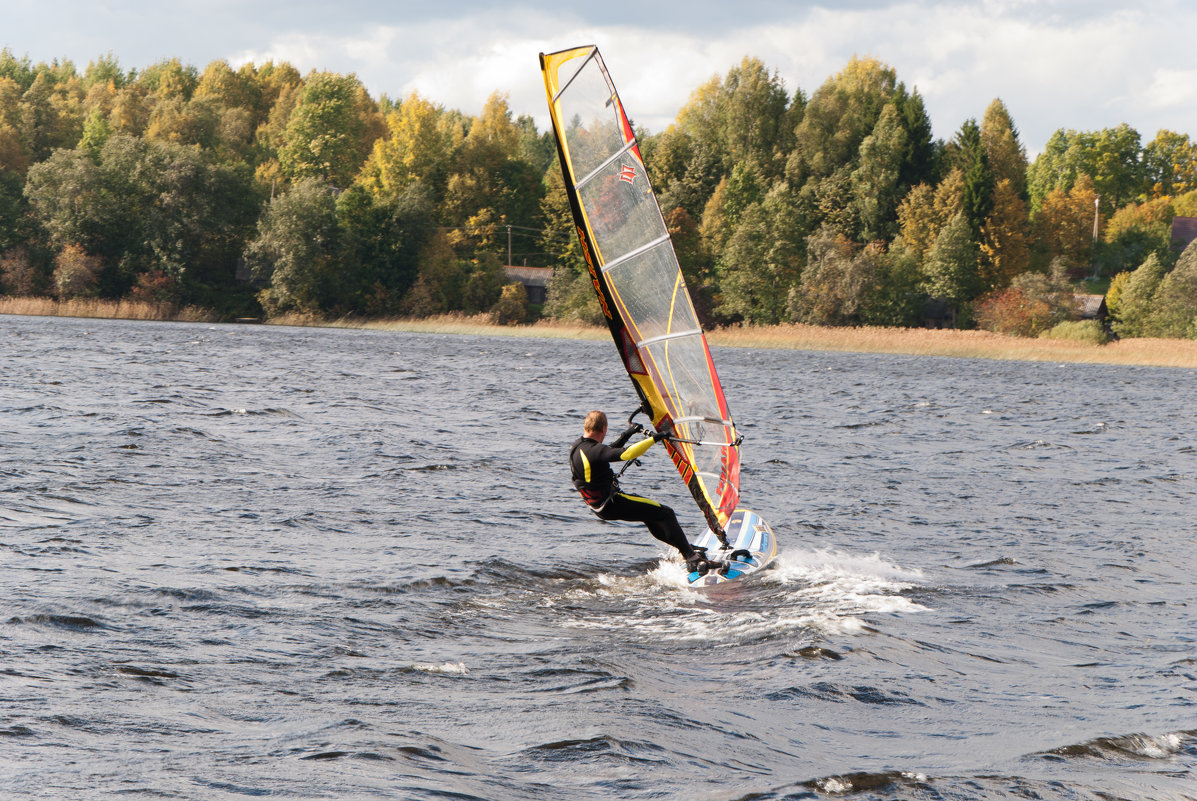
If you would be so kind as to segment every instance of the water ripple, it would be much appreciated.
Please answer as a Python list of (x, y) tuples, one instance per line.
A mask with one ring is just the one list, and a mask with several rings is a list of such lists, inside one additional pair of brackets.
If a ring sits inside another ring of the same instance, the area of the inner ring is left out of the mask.
[[(569, 483), (563, 456), (588, 408), (626, 414), (634, 396), (622, 368), (595, 342), (255, 327), (0, 317), (12, 348), (0, 377), (8, 449), (0, 453), (1, 751), (0, 797), (70, 799), (121, 795), (204, 800), (226, 798), (594, 799), (750, 799), (1191, 801), (1197, 762), (1190, 693), (1195, 681), (1192, 512), (1197, 492), (1187, 371), (722, 348), (715, 356), (744, 437), (744, 500), (772, 523), (782, 547), (775, 565), (747, 582), (701, 593), (688, 589), (680, 562), (639, 526), (605, 524), (586, 513)], [(624, 487), (673, 505), (691, 536), (702, 524), (668, 459), (652, 451), (624, 477)]]

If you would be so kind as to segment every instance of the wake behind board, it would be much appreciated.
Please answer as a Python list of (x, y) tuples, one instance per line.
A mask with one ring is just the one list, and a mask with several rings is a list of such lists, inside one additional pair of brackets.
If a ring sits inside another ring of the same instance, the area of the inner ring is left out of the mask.
[(741, 508), (735, 510), (724, 529), (731, 548), (725, 550), (714, 533), (709, 528), (693, 545), (706, 548), (709, 560), (726, 561), (726, 568), (709, 570), (705, 575), (695, 572), (688, 573), (687, 580), (691, 587), (706, 587), (738, 581), (764, 568), (775, 558), (777, 551), (776, 539), (768, 524), (757, 513)]

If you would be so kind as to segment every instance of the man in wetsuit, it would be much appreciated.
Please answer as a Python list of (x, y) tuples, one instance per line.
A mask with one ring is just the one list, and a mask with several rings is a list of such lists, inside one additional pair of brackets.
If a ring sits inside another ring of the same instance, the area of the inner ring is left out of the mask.
[(601, 519), (643, 522), (655, 538), (676, 548), (685, 560), (689, 570), (703, 572), (717, 564), (707, 561), (705, 551), (690, 544), (671, 508), (646, 498), (621, 493), (610, 463), (617, 461), (628, 462), (644, 454), (655, 443), (669, 436), (663, 432), (655, 432), (634, 445), (625, 447), (626, 442), (635, 434), (645, 430), (636, 423), (622, 433), (610, 446), (602, 444), (607, 432), (607, 417), (602, 411), (591, 411), (585, 419), (582, 436), (571, 445), (570, 458), (573, 483), (587, 504)]

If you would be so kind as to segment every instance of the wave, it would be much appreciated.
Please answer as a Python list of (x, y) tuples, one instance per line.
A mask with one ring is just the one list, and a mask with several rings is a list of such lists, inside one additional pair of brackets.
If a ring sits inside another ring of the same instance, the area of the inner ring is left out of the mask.
[(653, 562), (628, 563), (618, 572), (611, 571), (609, 560), (600, 568), (590, 572), (585, 565), (540, 570), (496, 560), (474, 574), (479, 581), (472, 602), (479, 603), (477, 592), (485, 593), (487, 610), (523, 616), (530, 608), (563, 609), (558, 625), (575, 629), (596, 631), (617, 628), (629, 636), (669, 641), (744, 644), (791, 638), (794, 633), (853, 634), (870, 629), (862, 618), (869, 615), (915, 613), (926, 609), (903, 594), (922, 584), (921, 572), (903, 568), (879, 555), (792, 551), (783, 553), (767, 570), (747, 581), (701, 591), (690, 589), (682, 563), (666, 555)]
[(768, 700), (779, 701), (799, 699), (836, 702), (840, 703), (853, 701), (870, 705), (884, 706), (895, 705), (926, 706), (922, 702), (901, 691), (888, 691), (881, 688), (864, 685), (846, 686), (825, 682), (819, 682), (805, 687), (794, 687), (766, 694)]
[(1019, 442), (1006, 446), (1005, 450), (1040, 450), (1044, 449), (1057, 450), (1072, 450), (1071, 446), (1054, 443), (1039, 439), (1038, 440), (1024, 441)]
[(969, 801), (1024, 801), (1028, 799), (1066, 799), (1076, 801), (1195, 801), (1197, 796), (1187, 790), (1187, 783), (1182, 779), (1177, 782), (1156, 777), (1125, 780), (1116, 777), (1089, 775), (1064, 779), (1058, 776), (1025, 776), (988, 773), (971, 775), (935, 775), (919, 770), (870, 771), (832, 774), (770, 789), (731, 797), (736, 801), (792, 801), (796, 799), (856, 799), (871, 801)]
[(23, 616), (15, 616), (6, 621), (11, 625), (22, 625), (45, 626), (72, 631), (88, 633), (104, 631), (112, 628), (109, 624), (91, 617), (82, 615), (44, 614), (36, 614)]
[(1047, 758), (1072, 759), (1080, 758), (1110, 760), (1165, 760), (1182, 753), (1197, 754), (1197, 731), (1181, 731), (1158, 735), (1151, 735), (1139, 733), (1120, 736), (1102, 737), (1074, 745), (1065, 746), (1037, 755)]
[(583, 739), (572, 739), (545, 743), (524, 749), (521, 754), (539, 762), (600, 763), (610, 765), (656, 765), (668, 761), (666, 749), (652, 742), (626, 739), (605, 735)]
[(805, 605), (811, 613), (811, 622), (817, 627), (837, 632), (858, 631), (863, 625), (860, 617), (872, 614), (905, 614), (921, 612), (928, 609), (903, 594), (923, 585), (924, 578), (921, 571), (901, 567), (879, 554), (859, 555), (825, 550), (811, 551), (790, 550), (780, 554), (774, 566), (762, 574), (762, 581), (780, 586), (792, 603)]
[(788, 550), (780, 553), (773, 568), (768, 575), (783, 583), (794, 580), (818, 581), (833, 578), (859, 579), (876, 588), (898, 588), (907, 589), (922, 582), (923, 574), (920, 570), (901, 567), (877, 552), (865, 555), (823, 549), (816, 551)]
[(140, 667), (133, 665), (118, 665), (115, 669), (116, 673), (142, 683), (155, 686), (169, 686), (172, 680), (182, 680), (185, 684), (188, 680), (177, 673), (168, 669)]
[(1020, 564), (1017, 560), (1011, 557), (1000, 557), (989, 561), (968, 565), (966, 569), (985, 569), (1002, 566), (1015, 566)]
[(934, 799), (938, 801), (991, 801), (1065, 797), (1074, 801), (1117, 801), (1120, 797), (1097, 792), (1089, 793), (1076, 785), (1069, 785), (1066, 796), (1059, 796), (1060, 787), (1056, 782), (1032, 780), (1019, 777), (985, 776), (968, 777), (934, 776), (918, 771), (895, 771), (841, 773), (807, 780), (768, 791), (741, 796), (735, 801), (790, 801), (794, 799), (835, 799), (844, 798), (895, 801)]
[(406, 670), (411, 672), (438, 675), (461, 676), (468, 674), (469, 671), (463, 662), (445, 662), (443, 663), (416, 663), (409, 666)]
[(285, 408), (273, 408), (257, 409), (252, 410), (247, 408), (223, 409), (203, 413), (203, 416), (210, 417), (255, 416), (267, 416), (294, 419), (303, 419), (301, 415), (295, 412)]
[(624, 690), (632, 688), (635, 683), (630, 677), (618, 675), (602, 669), (545, 667), (526, 672), (520, 677), (544, 683), (548, 686), (531, 688), (530, 692), (569, 695), (615, 689)]
[(38, 736), (38, 732), (27, 726), (18, 724), (0, 728), (0, 737), (34, 737)]

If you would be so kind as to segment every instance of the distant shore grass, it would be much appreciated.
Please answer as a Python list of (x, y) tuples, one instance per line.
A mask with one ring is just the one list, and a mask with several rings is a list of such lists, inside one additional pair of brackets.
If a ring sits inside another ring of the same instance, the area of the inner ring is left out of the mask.
[(1174, 340), (1139, 338), (1113, 341), (1105, 345), (1075, 340), (1019, 337), (974, 330), (863, 327), (857, 328), (828, 328), (800, 325), (716, 329), (707, 335), (711, 344), (738, 347), (824, 350), (1010, 360), (1068, 362), (1197, 368), (1197, 340)]
[[(1129, 339), (1102, 345), (1078, 340), (1017, 337), (987, 332), (941, 329), (866, 327), (824, 327), (796, 324), (769, 326), (737, 326), (717, 328), (707, 332), (709, 344), (719, 347), (859, 352), (1008, 360), (1067, 362), (1197, 368), (1197, 340)], [(349, 327), (429, 333), (522, 336), (605, 340), (610, 335), (605, 328), (580, 324), (542, 321), (528, 326), (497, 326), (480, 317), (448, 316), (423, 319), (333, 323)]]
[(50, 298), (28, 297), (0, 297), (0, 314), (134, 320), (196, 322), (214, 322), (219, 318), (212, 311), (190, 306), (180, 308), (177, 304), (124, 300), (106, 300), (90, 298), (81, 298), (59, 301)]
[[(857, 352), (1045, 362), (1064, 362), (1197, 368), (1197, 340), (1125, 339), (1102, 345), (1078, 340), (1016, 337), (980, 331), (869, 327), (847, 328), (798, 325), (721, 327), (707, 332), (708, 342), (717, 347)], [(267, 324), (348, 328), (419, 333), (604, 340), (610, 337), (606, 328), (582, 324), (545, 321), (523, 326), (502, 326), (491, 323), (487, 316), (446, 315), (424, 319), (326, 320), (304, 315), (289, 315), (269, 320)], [(177, 309), (169, 305), (119, 301), (79, 300), (60, 302), (47, 299), (0, 297), (0, 314), (215, 322), (216, 315), (198, 308)]]

